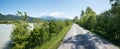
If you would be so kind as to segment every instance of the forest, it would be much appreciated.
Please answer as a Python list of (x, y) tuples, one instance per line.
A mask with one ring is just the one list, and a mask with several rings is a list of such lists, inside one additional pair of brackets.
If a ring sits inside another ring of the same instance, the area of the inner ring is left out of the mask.
[(120, 3), (118, 1), (120, 0), (110, 0), (111, 7), (112, 8), (108, 10), (103, 12), (102, 13), (98, 15), (89, 7), (86, 7), (88, 8), (84, 11), (83, 9), (81, 12), (80, 19), (78, 19), (77, 15), (74, 19), (74, 22), (78, 24), (84, 28), (89, 30), (94, 33), (105, 39), (114, 44), (118, 46), (120, 46), (120, 25), (119, 27), (120, 23)]

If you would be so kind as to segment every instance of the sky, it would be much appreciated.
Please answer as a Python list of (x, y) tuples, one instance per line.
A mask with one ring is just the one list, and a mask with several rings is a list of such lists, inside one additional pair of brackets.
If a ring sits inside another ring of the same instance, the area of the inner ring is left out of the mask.
[(110, 9), (111, 7), (110, 2), (109, 4), (109, 0), (0, 0), (0, 13), (5, 14), (3, 15), (11, 14), (16, 15), (17, 13), (17, 11), (26, 12), (27, 12), (28, 15), (32, 17), (48, 16), (52, 16), (58, 18), (68, 18), (73, 19), (75, 15), (76, 16), (80, 16), (81, 10), (85, 10), (87, 7), (91, 7), (94, 12), (95, 10), (96, 14), (100, 14), (100, 13)]

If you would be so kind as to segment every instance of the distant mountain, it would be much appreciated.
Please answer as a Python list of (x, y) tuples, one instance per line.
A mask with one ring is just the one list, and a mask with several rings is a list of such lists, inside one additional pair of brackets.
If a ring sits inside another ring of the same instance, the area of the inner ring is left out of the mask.
[(54, 20), (57, 19), (51, 16), (41, 16), (40, 19), (45, 20)]
[(40, 19), (43, 20), (65, 20), (67, 18), (56, 18), (52, 16), (41, 16)]
[[(9, 15), (4, 15), (0, 14), (0, 21), (14, 21), (21, 20), (23, 18), (20, 16), (15, 15), (7, 14)], [(28, 21), (32, 21), (36, 19), (37, 18), (29, 17), (27, 19)]]
[[(6, 15), (0, 14), (0, 21), (15, 21), (23, 19), (22, 18), (21, 16), (13, 15), (10, 14)], [(40, 20), (49, 20), (47, 21), (52, 20), (65, 20), (67, 18), (56, 18), (53, 16), (42, 16), (41, 15)], [(37, 18), (31, 17), (29, 17), (28, 16), (27, 21), (32, 22)]]

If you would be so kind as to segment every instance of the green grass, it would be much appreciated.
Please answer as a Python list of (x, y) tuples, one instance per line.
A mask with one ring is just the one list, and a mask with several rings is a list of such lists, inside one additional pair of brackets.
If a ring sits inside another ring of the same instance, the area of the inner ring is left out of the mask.
[(59, 32), (60, 33), (56, 36), (55, 36), (49, 41), (40, 46), (35, 47), (34, 49), (57, 49), (61, 42), (63, 38), (64, 38), (66, 34), (70, 29), (72, 25), (72, 24), (68, 26), (61, 30), (63, 31)]

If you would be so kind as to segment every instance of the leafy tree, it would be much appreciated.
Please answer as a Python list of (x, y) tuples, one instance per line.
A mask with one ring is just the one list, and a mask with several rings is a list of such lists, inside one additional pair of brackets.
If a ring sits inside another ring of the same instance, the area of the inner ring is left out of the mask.
[(42, 44), (43, 40), (42, 42), (42, 38), (43, 36), (41, 31), (40, 33), (40, 29), (36, 28), (35, 28), (31, 31), (29, 39), (29, 46), (27, 47), (33, 48), (38, 45)]
[[(29, 31), (30, 33), (29, 29), (29, 25), (26, 23), (25, 19), (26, 20), (25, 18), (24, 21), (20, 21), (16, 23), (14, 27), (15, 27), (12, 33), (11, 34), (11, 40), (13, 41), (12, 44), (12, 49), (25, 49), (28, 43)], [(17, 13), (21, 16), (25, 16), (27, 19), (27, 14), (25, 12), (24, 15), (20, 13), (22, 12), (19, 13), (19, 12)]]
[(66, 25), (64, 21), (60, 20), (58, 20), (54, 23), (56, 24), (56, 30), (57, 28), (56, 32), (58, 33), (55, 34), (58, 34), (65, 26)]
[(64, 21), (67, 27), (68, 26), (73, 23), (72, 22), (72, 21), (68, 19), (67, 19)]
[(89, 7), (88, 6), (85, 12), (84, 11), (80, 12), (83, 13), (81, 15), (79, 24), (84, 27), (91, 30), (92, 29), (94, 28), (96, 21), (96, 15), (94, 11), (91, 11), (93, 10)]
[(50, 37), (55, 36), (57, 29), (56, 30), (56, 25), (54, 20), (53, 20), (49, 22), (49, 31), (51, 35), (52, 36)]
[(82, 16), (80, 17), (84, 16), (84, 11), (82, 9), (81, 14), (80, 16)]
[(51, 36), (50, 38), (49, 27), (48, 22), (44, 22), (42, 29), (41, 27), (43, 34), (43, 43), (45, 43), (50, 40)]
[[(119, 31), (120, 27), (119, 24), (120, 26), (120, 13), (119, 15), (120, 11), (120, 0), (110, 0), (111, 2), (112, 7), (110, 13), (111, 11), (112, 19), (113, 26), (111, 27), (113, 31), (111, 32), (115, 32), (110, 34), (111, 35), (113, 35), (113, 38), (110, 39), (114, 41), (115, 39), (117, 43), (118, 42), (120, 41), (120, 29)], [(120, 46), (120, 43), (118, 43), (119, 44)], [(112, 3), (113, 2), (115, 3)]]
[(23, 16), (22, 12), (18, 11), (17, 10), (18, 14), (16, 14), (22, 16), (22, 20), (25, 21), (26, 21), (27, 17), (28, 17), (26, 12), (25, 11)]
[(78, 23), (78, 16), (75, 16), (73, 20), (75, 23)]
[[(97, 34), (101, 35), (107, 39), (113, 42), (118, 45), (120, 45), (119, 41), (120, 43), (120, 29), (119, 31), (120, 27), (119, 24), (120, 26), (120, 13), (119, 15), (120, 11), (120, 0), (110, 0), (112, 7), (111, 9), (104, 12), (99, 15), (95, 15), (95, 13), (96, 12), (92, 11), (92, 9), (88, 7), (84, 13), (84, 15), (82, 10), (80, 19), (79, 24), (85, 28), (90, 30), (93, 29), (91, 30), (97, 32)], [(112, 39), (111, 37), (112, 35)]]

